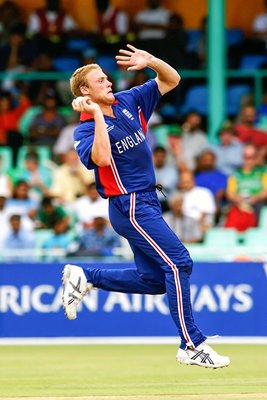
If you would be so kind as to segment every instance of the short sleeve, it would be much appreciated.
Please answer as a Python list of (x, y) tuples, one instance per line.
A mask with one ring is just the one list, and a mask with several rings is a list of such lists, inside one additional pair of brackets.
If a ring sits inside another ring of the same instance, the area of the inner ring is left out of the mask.
[(90, 124), (87, 122), (83, 122), (75, 129), (74, 134), (74, 147), (79, 156), (80, 159), (84, 166), (88, 169), (93, 169), (97, 166), (96, 165), (91, 159), (91, 154), (94, 138), (94, 127)]
[(161, 93), (159, 91), (158, 86), (155, 80), (156, 79), (151, 79), (144, 84), (139, 86), (134, 87), (128, 91), (135, 97), (135, 98), (140, 106), (143, 114), (147, 123), (157, 105), (161, 97)]

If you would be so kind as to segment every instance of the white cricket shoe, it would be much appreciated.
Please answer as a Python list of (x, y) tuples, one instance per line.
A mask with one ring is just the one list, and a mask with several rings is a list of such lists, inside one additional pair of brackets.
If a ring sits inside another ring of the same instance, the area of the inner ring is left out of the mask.
[(191, 365), (195, 365), (207, 368), (211, 368), (215, 369), (218, 368), (227, 367), (230, 363), (229, 357), (220, 355), (215, 351), (207, 344), (204, 342), (198, 346), (194, 349), (187, 348), (186, 350), (180, 349), (178, 350), (176, 358), (177, 361), (183, 364)]
[(62, 300), (65, 313), (68, 319), (72, 320), (77, 318), (77, 308), (79, 304), (83, 298), (89, 291), (93, 286), (92, 284), (87, 282), (86, 277), (84, 273), (82, 268), (75, 265), (67, 264), (63, 270), (63, 274), (62, 278), (63, 288)]

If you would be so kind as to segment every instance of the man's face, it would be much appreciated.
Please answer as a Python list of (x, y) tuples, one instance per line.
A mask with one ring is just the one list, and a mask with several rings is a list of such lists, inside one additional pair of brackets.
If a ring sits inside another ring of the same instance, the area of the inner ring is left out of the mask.
[(242, 122), (246, 124), (253, 124), (255, 122), (256, 116), (256, 111), (254, 107), (250, 106), (251, 107), (246, 107), (243, 109), (242, 116)]
[(87, 75), (88, 93), (82, 93), (89, 95), (92, 101), (98, 104), (110, 105), (114, 102), (115, 98), (112, 89), (112, 83), (108, 79), (107, 75), (99, 67), (90, 71)]
[(179, 188), (184, 192), (191, 190), (194, 186), (194, 178), (192, 173), (188, 172), (183, 172), (180, 177)]
[(166, 159), (166, 152), (161, 150), (158, 150), (154, 152), (153, 155), (154, 164), (156, 168), (161, 168), (165, 165)]

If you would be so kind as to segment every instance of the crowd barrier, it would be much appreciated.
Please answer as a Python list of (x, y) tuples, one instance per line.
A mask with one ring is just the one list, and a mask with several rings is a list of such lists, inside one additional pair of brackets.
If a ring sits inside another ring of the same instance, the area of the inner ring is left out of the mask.
[[(23, 338), (92, 337), (173, 337), (177, 336), (176, 329), (170, 317), (166, 295), (153, 296), (148, 295), (113, 293), (100, 290), (93, 290), (83, 301), (78, 317), (75, 321), (70, 321), (65, 318), (61, 304), (61, 272), (64, 265), (57, 263), (38, 263), (34, 264), (0, 264), (0, 338)], [(195, 263), (191, 281), (191, 294), (194, 314), (197, 322), (205, 334), (210, 335), (219, 334), (223, 336), (267, 336), (267, 264), (255, 262), (248, 262), (201, 263)], [(131, 263), (102, 264), (98, 263), (99, 268), (119, 268), (132, 267)]]

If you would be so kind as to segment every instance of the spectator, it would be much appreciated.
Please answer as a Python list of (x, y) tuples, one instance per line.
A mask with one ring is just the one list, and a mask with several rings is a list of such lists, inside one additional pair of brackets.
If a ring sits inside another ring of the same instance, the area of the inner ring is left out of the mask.
[[(25, 34), (26, 28), (23, 23), (19, 22), (19, 23), (14, 24), (10, 27), (10, 31), (6, 42), (2, 43), (0, 47), (0, 70), (3, 71), (16, 72), (20, 72), (24, 71), (26, 67), (29, 67), (38, 54), (38, 49), (32, 41), (26, 39)], [(4, 85), (5, 89), (10, 89), (9, 85), (14, 86), (9, 82), (4, 80)]]
[(97, 48), (100, 53), (114, 52), (114, 45), (117, 50), (124, 45), (127, 33), (129, 32), (129, 21), (128, 16), (125, 12), (120, 10), (113, 5), (109, 0), (96, 0), (97, 17), (96, 34), (96, 44)]
[(257, 15), (253, 22), (252, 26), (253, 34), (254, 39), (256, 39), (255, 46), (257, 50), (256, 51), (260, 52), (265, 53), (267, 48), (267, 0), (263, 0), (263, 6), (264, 10), (262, 14)]
[(0, 152), (0, 193), (6, 197), (10, 197), (13, 187), (12, 181), (11, 180), (9, 176), (5, 171), (6, 170), (4, 164), (3, 166), (4, 161), (2, 156)]
[(59, 219), (54, 221), (53, 231), (51, 234), (51, 236), (46, 239), (43, 244), (42, 248), (49, 251), (47, 255), (57, 256), (61, 256), (66, 255), (67, 252), (73, 241), (73, 239), (69, 232), (68, 233), (68, 228), (65, 223), (64, 219), (59, 218)]
[(225, 226), (235, 228), (239, 231), (243, 231), (250, 227), (256, 226), (261, 208), (264, 204), (267, 198), (267, 176), (266, 169), (257, 165), (257, 148), (253, 145), (249, 144), (244, 146), (243, 157), (243, 164), (240, 170), (228, 179), (227, 194), (228, 199), (232, 204), (226, 217)]
[(243, 145), (236, 137), (232, 124), (225, 123), (219, 131), (219, 135), (220, 143), (212, 147), (217, 159), (216, 164), (218, 170), (227, 175), (233, 175), (237, 169), (241, 167), (242, 163), (242, 159)]
[(21, 10), (16, 2), (15, 2), (11, 0), (6, 0), (1, 4), (0, 9), (0, 37), (2, 41), (3, 41), (7, 40), (10, 33), (14, 25), (16, 25), (22, 21), (21, 16)]
[(10, 214), (17, 214), (29, 217), (32, 225), (33, 225), (32, 219), (38, 207), (38, 202), (34, 199), (30, 198), (29, 193), (30, 188), (27, 182), (22, 180), (20, 180), (15, 183), (13, 190), (12, 196), (7, 201), (7, 209)]
[(81, 256), (110, 256), (114, 255), (114, 249), (121, 246), (120, 238), (114, 230), (108, 225), (107, 220), (101, 215), (96, 214), (94, 217), (93, 224), (91, 228), (84, 230), (79, 239), (79, 246), (75, 254)]
[(17, 171), (17, 175), (18, 179), (26, 181), (30, 187), (29, 192), (30, 197), (35, 199), (39, 202), (43, 196), (47, 196), (49, 193), (49, 189), (51, 185), (52, 181), (51, 172), (48, 168), (39, 164), (39, 157), (37, 152), (32, 150), (28, 152), (25, 156), (25, 167), (21, 170)]
[(82, 196), (76, 200), (74, 202), (71, 206), (71, 210), (74, 212), (77, 217), (79, 226), (84, 229), (91, 228), (93, 224), (94, 215), (102, 216), (103, 218), (108, 219), (108, 200), (101, 198), (99, 194), (96, 189), (96, 185), (94, 181), (86, 186), (86, 191), (84, 196)]
[(206, 188), (210, 190), (213, 195), (214, 199), (216, 203), (216, 223), (219, 219), (221, 214), (221, 209), (225, 202), (225, 196), (227, 184), (227, 176), (223, 173), (216, 169), (216, 157), (214, 152), (210, 150), (204, 150), (201, 154), (197, 159), (196, 171), (195, 172), (195, 182), (197, 186)]
[(267, 132), (260, 130), (256, 128), (256, 111), (255, 107), (251, 104), (245, 104), (241, 109), (238, 120), (234, 128), (237, 134), (239, 140), (244, 143), (252, 143), (256, 146), (259, 147), (263, 146), (267, 146)]
[(64, 40), (69, 33), (73, 33), (77, 30), (77, 26), (72, 17), (65, 12), (61, 6), (60, 0), (46, 0), (46, 4), (45, 7), (35, 10), (30, 16), (28, 23), (28, 34), (36, 39), (41, 52), (45, 52), (52, 56), (56, 56), (64, 50)]
[(188, 40), (186, 31), (184, 27), (184, 23), (183, 19), (180, 15), (176, 14), (172, 14), (169, 19), (168, 28), (166, 32), (166, 42), (164, 48), (165, 57), (165, 61), (171, 64), (174, 68), (178, 69), (185, 68), (193, 68), (194, 66), (191, 62), (193, 58), (188, 56), (186, 49)]
[(137, 13), (134, 19), (134, 22), (137, 35), (137, 40), (138, 42), (137, 47), (141, 47), (143, 50), (147, 50), (154, 54), (158, 57), (163, 50), (166, 43), (166, 33), (169, 26), (169, 22), (171, 14), (170, 11), (161, 6), (161, 0), (147, 0), (147, 8)]
[(189, 217), (194, 219), (200, 223), (203, 232), (206, 232), (214, 223), (214, 218), (216, 210), (216, 205), (212, 194), (209, 189), (204, 188), (196, 186), (193, 174), (191, 171), (185, 171), (180, 174), (179, 184), (178, 188), (182, 191), (183, 195), (183, 213), (185, 217)]
[(60, 206), (55, 204), (55, 203), (51, 197), (44, 197), (38, 210), (35, 219), (36, 223), (36, 227), (40, 229), (53, 229), (57, 221), (62, 221), (62, 225), (64, 223), (66, 231), (69, 225), (69, 218), (67, 214), (64, 209)]
[(181, 128), (182, 128), (182, 134), (180, 150), (179, 156), (180, 162), (180, 168), (185, 169), (194, 170), (196, 165), (196, 159), (201, 153), (208, 145), (206, 133), (202, 130), (201, 125), (202, 122), (201, 117), (197, 112), (192, 111), (187, 115), (184, 123)]
[(68, 204), (76, 200), (76, 198), (85, 194), (86, 186), (90, 182), (94, 181), (94, 175), (93, 171), (89, 171), (84, 167), (80, 161), (78, 155), (74, 149), (68, 151), (65, 155), (64, 159), (64, 163), (55, 170), (53, 176), (53, 181), (51, 191), (52, 196), (56, 197), (64, 203)]
[(167, 165), (167, 153), (165, 148), (160, 146), (156, 146), (153, 151), (153, 156), (154, 168), (156, 176), (156, 184), (163, 186), (163, 191), (158, 191), (158, 197), (160, 201), (163, 212), (168, 210), (168, 203), (166, 198), (171, 192), (175, 190), (178, 180), (178, 172), (176, 167), (171, 165)]
[(169, 200), (169, 205), (170, 211), (164, 213), (163, 216), (167, 223), (182, 242), (187, 243), (195, 243), (200, 242), (203, 238), (204, 233), (203, 233), (201, 224), (199, 220), (189, 217), (184, 215), (183, 210), (183, 194), (177, 191), (172, 193)]
[[(43, 104), (47, 93), (53, 93), (52, 89), (55, 90), (55, 86), (59, 81), (39, 79), (33, 79), (35, 80), (29, 81), (28, 90), (29, 97), (35, 105)], [(48, 72), (54, 72), (56, 71), (53, 65), (53, 59), (46, 53), (41, 53), (35, 58), (30, 67), (28, 71), (41, 72), (39, 73)]]
[(23, 94), (20, 95), (18, 99), (15, 99), (10, 92), (5, 91), (0, 94), (0, 145), (5, 146), (10, 146), (13, 152), (13, 162), (15, 165), (18, 150), (21, 146), (23, 142), (23, 138), (19, 131), (18, 126), (19, 120), (24, 113), (30, 105), (28, 98)]
[(10, 224), (10, 232), (8, 233), (3, 241), (3, 246), (4, 252), (8, 256), (7, 260), (11, 261), (27, 259), (28, 260), (35, 246), (35, 239), (33, 233), (26, 230), (22, 228), (21, 221), (21, 215), (12, 214), (9, 220)]
[(64, 156), (68, 151), (73, 149), (74, 142), (73, 139), (73, 134), (74, 130), (77, 126), (77, 122), (78, 122), (80, 117), (78, 113), (74, 113), (76, 114), (73, 114), (69, 123), (61, 130), (57, 139), (53, 147), (53, 154), (57, 156), (60, 163), (64, 162)]
[(34, 145), (40, 145), (49, 146), (51, 149), (61, 130), (66, 124), (64, 117), (58, 112), (57, 107), (57, 99), (55, 91), (51, 89), (46, 92), (43, 107), (44, 105), (43, 111), (35, 116), (30, 126), (30, 143)]

